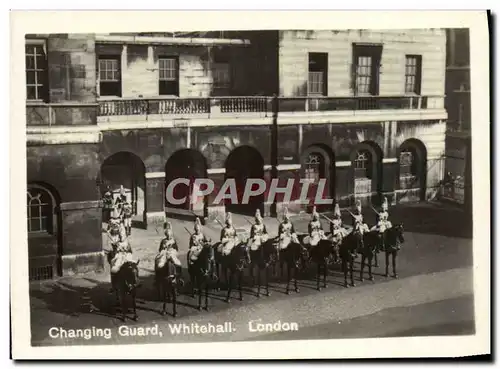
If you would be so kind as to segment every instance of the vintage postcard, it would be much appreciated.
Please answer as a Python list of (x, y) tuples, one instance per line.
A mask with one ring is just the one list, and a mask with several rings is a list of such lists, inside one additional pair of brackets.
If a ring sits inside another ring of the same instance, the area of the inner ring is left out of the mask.
[(175, 12), (81, 12), (11, 12), (12, 146), (11, 180), (11, 304), (13, 358), (18, 359), (249, 359), (455, 357), (490, 353), (489, 42), (487, 12), (388, 12)]

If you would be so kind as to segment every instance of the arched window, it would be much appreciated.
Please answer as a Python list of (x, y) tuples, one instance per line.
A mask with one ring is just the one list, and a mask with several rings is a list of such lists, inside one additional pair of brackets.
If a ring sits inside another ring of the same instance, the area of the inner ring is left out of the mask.
[(324, 164), (324, 160), (321, 154), (317, 153), (310, 153), (306, 159), (305, 166), (305, 178), (309, 180), (314, 183), (318, 183), (320, 178), (323, 176), (324, 168), (323, 169)]
[(415, 150), (412, 148), (406, 148), (401, 150), (399, 158), (400, 180), (400, 189), (406, 189), (415, 188), (419, 187), (417, 167), (418, 163), (417, 164), (418, 159)]
[(369, 152), (365, 150), (362, 150), (357, 152), (355, 161), (354, 162), (355, 178), (371, 178), (371, 156)]
[(29, 233), (42, 233), (44, 232), (52, 234), (54, 233), (54, 218), (53, 220), (54, 213), (55, 201), (51, 193), (45, 188), (38, 186), (33, 186), (28, 188), (27, 193), (27, 224)]

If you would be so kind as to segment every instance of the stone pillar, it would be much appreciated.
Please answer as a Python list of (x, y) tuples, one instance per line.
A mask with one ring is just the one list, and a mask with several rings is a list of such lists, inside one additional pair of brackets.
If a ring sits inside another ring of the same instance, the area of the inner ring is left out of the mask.
[(145, 199), (144, 222), (147, 228), (148, 227), (153, 224), (164, 221), (165, 217), (165, 211), (164, 207), (165, 197), (165, 172), (147, 172), (145, 175)]
[(103, 271), (105, 258), (102, 245), (102, 207), (99, 201), (81, 201), (79, 202), (66, 202), (60, 204), (61, 213), (62, 255), (61, 259), (62, 263), (62, 275), (71, 275), (93, 271)]

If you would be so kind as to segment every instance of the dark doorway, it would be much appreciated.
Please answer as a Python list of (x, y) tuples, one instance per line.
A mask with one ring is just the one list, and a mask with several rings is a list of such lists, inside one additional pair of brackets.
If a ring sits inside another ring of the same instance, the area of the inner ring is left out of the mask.
[(264, 209), (264, 195), (254, 196), (250, 197), (248, 204), (241, 204), (247, 179), (263, 179), (264, 175), (264, 160), (257, 150), (248, 146), (242, 146), (233, 150), (228, 157), (225, 164), (226, 172), (225, 179), (235, 179), (237, 191), (238, 204), (231, 204), (229, 200), (226, 200), (226, 211), (239, 214), (249, 215), (253, 215), (258, 208), (263, 215)]

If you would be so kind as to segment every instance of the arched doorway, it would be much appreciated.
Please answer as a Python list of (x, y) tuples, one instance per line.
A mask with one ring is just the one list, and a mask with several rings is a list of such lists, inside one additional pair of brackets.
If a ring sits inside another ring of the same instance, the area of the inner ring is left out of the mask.
[(130, 152), (118, 152), (105, 159), (101, 167), (101, 195), (105, 193), (109, 186), (115, 200), (119, 195), (121, 186), (123, 186), (128, 200), (131, 202), (133, 210), (133, 220), (143, 222), (145, 210), (145, 166), (141, 159), (136, 155)]
[(399, 170), (399, 175), (398, 177), (399, 183), (398, 187), (401, 193), (398, 197), (404, 201), (424, 201), (426, 194), (426, 177), (427, 155), (425, 146), (420, 140), (414, 139), (410, 139), (403, 142), (400, 147), (398, 152)]
[(188, 179), (189, 184), (178, 184), (174, 186), (172, 194), (174, 199), (186, 199), (181, 203), (171, 203), (165, 195), (165, 205), (167, 212), (177, 209), (192, 212), (199, 216), (205, 216), (207, 201), (207, 197), (195, 199), (196, 200), (191, 202), (196, 178), (207, 178), (207, 166), (205, 158), (199, 151), (191, 149), (183, 149), (174, 153), (167, 161), (165, 168), (165, 189), (168, 189), (171, 182), (176, 179), (183, 178)]
[(236, 213), (248, 215), (253, 215), (258, 208), (263, 215), (264, 209), (264, 194), (257, 196), (253, 196), (249, 198), (248, 204), (241, 204), (247, 179), (264, 179), (264, 161), (261, 155), (255, 148), (248, 146), (241, 146), (231, 151), (226, 160), (225, 165), (226, 172), (225, 179), (234, 179), (236, 184), (238, 204), (233, 204), (228, 200), (226, 200), (226, 211)]
[(327, 147), (320, 145), (312, 145), (302, 153), (302, 178), (306, 179), (310, 181), (307, 197), (309, 200), (309, 207), (316, 205), (319, 210), (328, 210), (332, 205), (326, 205), (315, 204), (319, 184), (321, 179), (326, 180), (325, 186), (321, 196), (322, 199), (330, 199), (335, 198), (335, 171), (332, 163), (335, 163), (332, 151)]
[(374, 199), (378, 204), (382, 188), (382, 161), (383, 153), (379, 146), (373, 142), (365, 141), (357, 145), (351, 156), (353, 172), (354, 191), (353, 192), (355, 201), (360, 200), (363, 205), (370, 205)]
[(60, 199), (56, 190), (52, 187), (43, 183), (28, 183), (27, 190), (27, 220), (28, 242), (29, 264), (29, 281), (49, 279), (61, 275), (61, 230)]

